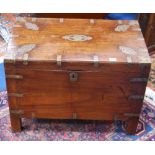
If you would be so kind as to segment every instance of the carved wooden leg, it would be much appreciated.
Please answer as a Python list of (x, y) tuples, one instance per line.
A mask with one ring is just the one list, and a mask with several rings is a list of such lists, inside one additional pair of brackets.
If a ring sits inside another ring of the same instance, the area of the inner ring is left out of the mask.
[(126, 131), (130, 134), (135, 134), (137, 129), (139, 118), (140, 117), (130, 117), (125, 123), (125, 127)]
[(10, 115), (11, 127), (13, 132), (20, 132), (21, 130), (21, 118), (19, 116), (15, 115)]

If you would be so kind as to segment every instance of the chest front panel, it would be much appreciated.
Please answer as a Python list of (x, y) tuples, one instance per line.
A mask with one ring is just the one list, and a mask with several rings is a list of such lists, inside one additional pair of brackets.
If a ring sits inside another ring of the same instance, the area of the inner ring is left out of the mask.
[[(16, 109), (22, 109), (27, 111), (31, 113), (34, 111), (40, 116), (46, 117), (47, 115), (46, 113), (39, 113), (43, 109), (48, 110), (49, 115), (54, 118), (59, 118), (60, 112), (64, 118), (72, 119), (74, 113), (80, 119), (102, 119), (106, 116), (106, 119), (111, 119), (115, 113), (121, 113), (130, 112), (134, 113), (139, 112), (142, 103), (147, 81), (148, 75), (147, 68), (142, 70), (139, 66), (139, 70), (134, 70), (130, 73), (125, 72), (121, 72), (115, 68), (113, 72), (106, 70), (108, 69), (104, 66), (105, 70), (96, 69), (96, 71), (92, 70), (85, 71), (73, 70), (44, 70), (34, 69), (28, 70), (21, 67), (16, 67), (11, 69), (6, 69), (7, 82), (8, 90), (9, 94), (18, 94), (18, 96), (13, 95), (9, 97), (11, 103), (11, 107)], [(112, 63), (108, 68), (112, 68), (112, 65), (116, 65)], [(55, 114), (53, 117), (53, 111)]]

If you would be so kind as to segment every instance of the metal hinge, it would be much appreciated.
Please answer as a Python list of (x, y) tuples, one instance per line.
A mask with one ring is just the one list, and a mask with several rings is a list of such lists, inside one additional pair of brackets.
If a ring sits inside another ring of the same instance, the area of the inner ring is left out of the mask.
[(57, 60), (57, 65), (60, 66), (61, 66), (62, 60), (62, 56), (61, 55), (57, 55), (56, 62)]
[(6, 78), (9, 79), (23, 79), (23, 76), (21, 75), (7, 75), (6, 73)]
[(27, 52), (25, 55), (24, 53), (23, 59), (23, 63), (24, 65), (28, 65), (28, 61), (29, 55)]
[(60, 20), (60, 23), (62, 23), (64, 22), (64, 18), (60, 18), (59, 22)]
[(139, 117), (140, 114), (136, 113), (124, 113), (124, 116), (129, 117)]
[(99, 60), (98, 56), (94, 55), (96, 56), (93, 56), (94, 67), (95, 66), (96, 68), (99, 64)]
[(132, 82), (147, 82), (149, 80), (146, 78), (133, 78), (129, 81)]
[(8, 96), (13, 97), (23, 97), (24, 94), (16, 93), (8, 93)]
[(145, 71), (143, 70), (148, 67), (150, 64), (145, 63), (141, 63), (140, 66), (141, 71)]
[(24, 114), (24, 111), (22, 110), (10, 110), (10, 114), (14, 115), (18, 115), (19, 116)]
[(143, 100), (144, 98), (144, 96), (140, 95), (131, 95), (131, 97), (130, 95), (128, 99), (131, 100), (129, 99), (138, 100)]
[(11, 63), (15, 64), (16, 62), (16, 52), (10, 52), (6, 53), (4, 61), (6, 63)]

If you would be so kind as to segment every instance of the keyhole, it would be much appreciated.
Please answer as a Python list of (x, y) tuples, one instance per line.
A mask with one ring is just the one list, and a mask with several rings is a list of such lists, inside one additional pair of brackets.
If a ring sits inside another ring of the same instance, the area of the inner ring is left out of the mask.
[(69, 76), (70, 76), (70, 81), (73, 81), (71, 82), (76, 81), (77, 81), (78, 77), (78, 74), (75, 72), (71, 72)]

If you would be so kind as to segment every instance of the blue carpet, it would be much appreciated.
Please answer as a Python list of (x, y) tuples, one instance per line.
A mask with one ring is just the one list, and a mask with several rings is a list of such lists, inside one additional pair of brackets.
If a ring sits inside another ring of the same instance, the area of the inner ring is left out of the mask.
[(4, 64), (2, 63), (0, 63), (0, 91), (6, 90), (5, 76), (4, 71)]

